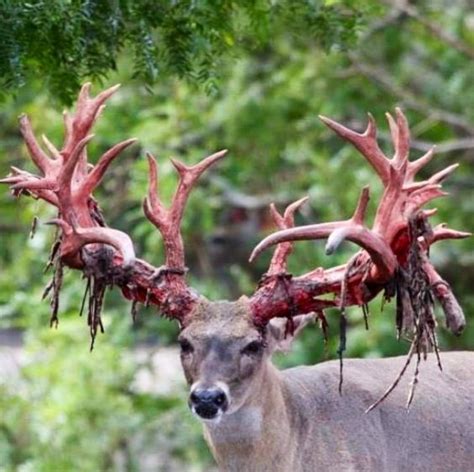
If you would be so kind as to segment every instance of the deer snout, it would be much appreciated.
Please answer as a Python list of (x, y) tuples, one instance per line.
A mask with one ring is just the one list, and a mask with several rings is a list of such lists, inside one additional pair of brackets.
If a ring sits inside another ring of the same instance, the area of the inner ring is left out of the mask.
[(202, 388), (196, 387), (191, 390), (189, 401), (190, 406), (193, 412), (203, 419), (208, 420), (215, 419), (227, 410), (229, 403), (229, 399), (227, 394), (223, 389), (218, 387)]

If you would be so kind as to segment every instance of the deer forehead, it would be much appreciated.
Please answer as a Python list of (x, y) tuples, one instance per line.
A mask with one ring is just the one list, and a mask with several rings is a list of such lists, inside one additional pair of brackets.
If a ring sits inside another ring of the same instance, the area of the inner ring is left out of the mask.
[(198, 303), (189, 318), (189, 322), (185, 326), (183, 332), (198, 339), (209, 340), (214, 338), (232, 340), (244, 339), (254, 335), (258, 335), (258, 331), (253, 323), (250, 309), (247, 298), (243, 297), (236, 301), (210, 301), (203, 299)]

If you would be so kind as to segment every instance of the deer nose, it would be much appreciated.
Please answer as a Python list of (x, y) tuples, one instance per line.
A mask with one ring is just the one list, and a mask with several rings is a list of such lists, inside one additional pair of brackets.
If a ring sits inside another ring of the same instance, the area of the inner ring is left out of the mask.
[(216, 417), (220, 411), (225, 411), (228, 405), (228, 401), (226, 393), (221, 388), (213, 388), (201, 389), (197, 388), (191, 392), (189, 400), (193, 411), (201, 417), (205, 419), (212, 419)]

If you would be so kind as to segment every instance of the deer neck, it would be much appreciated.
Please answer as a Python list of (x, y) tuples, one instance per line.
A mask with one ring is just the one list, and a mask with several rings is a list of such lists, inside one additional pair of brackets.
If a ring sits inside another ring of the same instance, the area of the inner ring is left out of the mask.
[(224, 415), (218, 424), (204, 424), (205, 437), (221, 471), (252, 471), (253, 472), (271, 470), (276, 472), (291, 470), (292, 458), (288, 452), (296, 449), (288, 446), (297, 440), (291, 432), (290, 414), (280, 373), (269, 361), (263, 367), (246, 402), (235, 413)]

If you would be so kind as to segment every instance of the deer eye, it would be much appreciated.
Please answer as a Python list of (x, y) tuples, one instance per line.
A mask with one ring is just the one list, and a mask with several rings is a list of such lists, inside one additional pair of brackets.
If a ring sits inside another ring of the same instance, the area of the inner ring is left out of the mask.
[(263, 342), (261, 341), (256, 340), (251, 342), (244, 347), (241, 352), (246, 355), (255, 355), (261, 352), (264, 346)]
[(189, 354), (193, 352), (195, 350), (194, 349), (192, 345), (187, 339), (183, 338), (179, 340), (179, 342), (181, 349), (181, 353), (184, 354)]

